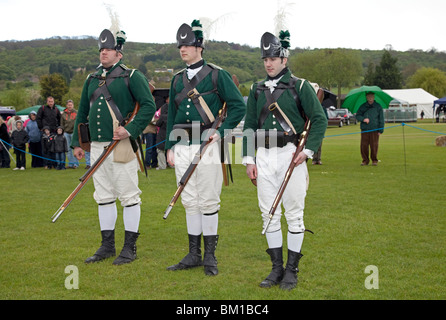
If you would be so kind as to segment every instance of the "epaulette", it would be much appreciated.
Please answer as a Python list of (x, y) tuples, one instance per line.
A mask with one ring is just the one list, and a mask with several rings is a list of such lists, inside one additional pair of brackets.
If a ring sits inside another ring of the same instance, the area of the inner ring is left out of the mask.
[(176, 76), (182, 73), (187, 69), (185, 68), (183, 68), (183, 69), (177, 72), (174, 76)]
[(131, 78), (132, 77), (134, 73), (137, 69), (132, 69), (128, 67), (124, 64), (120, 64), (120, 66), (123, 70), (128, 71), (132, 71), (129, 74), (129, 78)]
[(207, 63), (208, 65), (214, 69), (222, 70), (222, 68), (216, 65), (211, 63)]

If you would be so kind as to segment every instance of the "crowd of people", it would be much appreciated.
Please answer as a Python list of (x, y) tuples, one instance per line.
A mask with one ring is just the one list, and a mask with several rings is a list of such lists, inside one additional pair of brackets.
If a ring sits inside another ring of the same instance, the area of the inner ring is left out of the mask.
[[(76, 111), (72, 100), (67, 100), (66, 107), (62, 113), (56, 106), (52, 96), (47, 97), (46, 104), (41, 106), (37, 111), (31, 111), (28, 116), (27, 120), (23, 121), (20, 115), (8, 117), (6, 120), (0, 119), (0, 129), (2, 142), (1, 146), (0, 159), (2, 168), (11, 168), (11, 160), (16, 162), (13, 170), (25, 170), (27, 166), (26, 163), (26, 147), (28, 144), (28, 151), (31, 156), (31, 167), (34, 168), (44, 167), (46, 169), (52, 169), (63, 170), (67, 168), (75, 169), (79, 166), (79, 162), (74, 158), (70, 146), (76, 115)], [(87, 156), (86, 163), (88, 168), (89, 164), (89, 160)], [(15, 153), (16, 159), (14, 160), (12, 153)], [(68, 162), (65, 161), (68, 154)]]
[[(0, 116), (0, 168), (11, 168), (11, 160), (13, 164), (13, 170), (27, 170), (26, 153), (31, 154), (31, 168), (40, 168), (61, 170), (70, 169), (76, 169), (81, 165), (74, 155), (71, 146), (77, 111), (72, 100), (67, 100), (65, 108), (61, 113), (57, 107), (52, 96), (47, 97), (46, 104), (41, 106), (37, 111), (31, 111), (25, 121), (20, 115), (8, 116), (5, 120)], [(165, 134), (167, 123), (167, 106), (165, 98), (154, 117), (143, 133), (142, 137), (146, 144), (145, 163), (147, 168), (165, 169), (169, 166), (166, 161), (164, 146)], [(89, 152), (85, 152), (85, 169), (89, 169), (91, 165)]]

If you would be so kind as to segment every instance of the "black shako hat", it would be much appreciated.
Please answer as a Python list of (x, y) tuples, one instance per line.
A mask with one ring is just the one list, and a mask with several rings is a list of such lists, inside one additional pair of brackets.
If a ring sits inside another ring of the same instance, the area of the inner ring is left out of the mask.
[(289, 51), (288, 49), (290, 45), (290, 35), (288, 31), (280, 31), (279, 39), (269, 32), (266, 32), (262, 35), (261, 40), (260, 49), (261, 47), (261, 55), (262, 59), (269, 57), (289, 57)]
[(192, 46), (204, 48), (204, 43), (202, 26), (199, 20), (194, 20), (190, 26), (185, 23), (182, 24), (178, 30), (176, 38), (177, 40), (177, 47), (179, 48), (182, 46)]
[(99, 37), (98, 42), (99, 51), (103, 49), (112, 49), (122, 53), (124, 43), (125, 43), (126, 39), (126, 35), (124, 31), (118, 31), (116, 37), (115, 37), (111, 31), (107, 29), (104, 29), (101, 33)]

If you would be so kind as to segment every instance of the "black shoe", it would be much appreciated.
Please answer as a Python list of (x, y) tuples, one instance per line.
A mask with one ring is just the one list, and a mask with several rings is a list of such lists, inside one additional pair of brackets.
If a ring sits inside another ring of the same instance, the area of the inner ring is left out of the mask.
[(298, 266), (300, 258), (303, 256), (300, 252), (296, 252), (289, 250), (288, 251), (288, 260), (286, 265), (285, 272), (284, 276), (280, 284), (280, 288), (284, 290), (291, 290), (297, 286), (298, 278), (297, 274), (299, 271)]
[(167, 270), (172, 271), (182, 270), (197, 267), (202, 266), (201, 247), (201, 235), (192, 235), (188, 234), (189, 242), (189, 253), (177, 264), (167, 267)]
[(205, 250), (204, 255), (203, 262), (205, 275), (214, 276), (218, 274), (217, 261), (216, 257), (215, 256), (215, 252), (217, 245), (219, 236), (217, 235), (213, 235), (209, 236), (203, 236)]
[(125, 231), (125, 239), (123, 247), (121, 252), (119, 256), (113, 261), (113, 265), (120, 265), (130, 263), (136, 259), (137, 258), (136, 249), (136, 241), (138, 237), (141, 234), (129, 231)]
[(94, 255), (90, 257), (85, 260), (85, 263), (92, 263), (101, 261), (108, 258), (116, 255), (114, 230), (103, 230), (105, 231), (101, 231), (102, 238), (101, 247), (98, 249)]
[(272, 248), (265, 250), (270, 256), (272, 264), (272, 270), (270, 274), (260, 283), (260, 286), (264, 288), (269, 288), (275, 285), (278, 285), (282, 279), (284, 274), (283, 261), (283, 253), (282, 246), (278, 248)]

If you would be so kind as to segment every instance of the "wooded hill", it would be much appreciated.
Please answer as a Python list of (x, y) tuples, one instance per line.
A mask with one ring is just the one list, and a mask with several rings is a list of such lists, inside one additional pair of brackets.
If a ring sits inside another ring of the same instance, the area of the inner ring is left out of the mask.
[[(94, 37), (86, 37), (81, 39), (65, 38), (54, 38), (41, 40), (23, 41), (6, 41), (0, 42), (0, 90), (5, 89), (7, 81), (18, 82), (25, 81), (38, 82), (39, 77), (49, 73), (50, 65), (59, 64), (69, 66), (71, 77), (79, 70), (90, 72), (98, 65), (99, 57), (97, 41)], [(123, 62), (131, 67), (139, 69), (144, 72), (149, 80), (167, 85), (172, 74), (163, 70), (172, 69), (176, 72), (184, 67), (175, 44), (162, 44), (129, 42), (125, 45)], [(204, 58), (238, 76), (240, 83), (248, 84), (264, 78), (265, 74), (260, 57), (260, 49), (233, 43), (208, 41), (204, 54)], [(419, 67), (431, 67), (446, 71), (446, 52), (439, 52), (434, 49), (429, 51), (411, 50), (403, 52), (391, 50), (392, 55), (398, 60), (397, 65), (403, 75), (403, 84)], [(351, 50), (359, 52), (362, 59), (362, 65), (365, 73), (369, 63), (379, 64), (384, 49), (382, 50)], [(319, 50), (296, 48), (291, 51), (291, 56), (307, 51)]]

